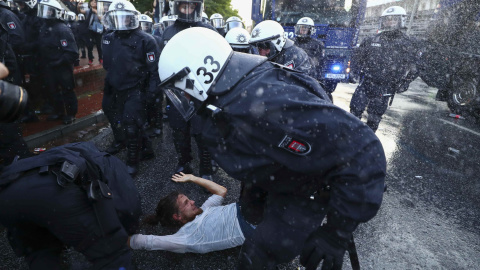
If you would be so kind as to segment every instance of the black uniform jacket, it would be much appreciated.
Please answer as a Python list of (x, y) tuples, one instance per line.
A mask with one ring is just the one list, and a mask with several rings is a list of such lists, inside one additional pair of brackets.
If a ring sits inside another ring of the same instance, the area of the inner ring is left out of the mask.
[(399, 30), (397, 31), (389, 31), (380, 33), (365, 39), (355, 53), (352, 70), (358, 75), (376, 84), (383, 85), (400, 84), (402, 79), (405, 79), (405, 74), (410, 71), (408, 78), (410, 82), (417, 76), (416, 69), (418, 46), (417, 42)]
[(314, 77), (316, 73), (312, 68), (312, 64), (311, 63), (310, 58), (306, 52), (302, 49), (295, 45), (292, 40), (287, 39), (287, 41), (284, 47), (280, 53), (271, 60), (271, 61), (288, 67), (305, 73), (309, 75)]
[(108, 72), (106, 76), (106, 82), (111, 87), (119, 91), (129, 90), (135, 88), (142, 89), (148, 85), (148, 91), (155, 92), (159, 83), (158, 68), (159, 51), (157, 43), (153, 37), (137, 28), (131, 31), (116, 31), (104, 35), (102, 42), (103, 56), (104, 61), (103, 66)]
[(258, 186), (271, 194), (289, 194), (306, 199), (324, 184), (329, 184), (331, 188), (330, 206), (344, 216), (360, 222), (367, 221), (375, 215), (379, 208), (382, 200), (386, 170), (386, 161), (382, 145), (371, 129), (351, 114), (332, 104), (324, 91), (316, 80), (302, 73), (289, 70), (269, 62), (265, 62), (252, 70), (229, 91), (220, 95), (211, 97), (206, 101), (224, 110), (213, 117), (204, 113), (205, 123), (202, 133), (215, 160), (229, 175), (244, 182)]
[(311, 60), (312, 66), (316, 73), (314, 77), (318, 79), (322, 79), (322, 72), (324, 52), (325, 48), (324, 44), (320, 41), (311, 37), (297, 37), (294, 41), (296, 46), (302, 49), (307, 53)]
[(48, 67), (57, 67), (68, 68), (73, 71), (73, 65), (78, 56), (78, 48), (71, 30), (65, 23), (59, 20), (48, 20), (41, 28), (39, 36), (39, 46), (41, 61)]

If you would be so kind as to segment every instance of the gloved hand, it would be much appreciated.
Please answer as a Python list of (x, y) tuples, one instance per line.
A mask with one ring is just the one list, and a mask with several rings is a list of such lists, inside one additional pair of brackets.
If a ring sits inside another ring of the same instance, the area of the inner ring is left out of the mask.
[(316, 269), (320, 262), (323, 260), (322, 270), (326, 270), (333, 269), (338, 270), (342, 269), (343, 258), (349, 242), (352, 236), (352, 233), (344, 232), (327, 225), (328, 224), (319, 228), (308, 237), (300, 256), (300, 263), (307, 268), (305, 270), (312, 270)]

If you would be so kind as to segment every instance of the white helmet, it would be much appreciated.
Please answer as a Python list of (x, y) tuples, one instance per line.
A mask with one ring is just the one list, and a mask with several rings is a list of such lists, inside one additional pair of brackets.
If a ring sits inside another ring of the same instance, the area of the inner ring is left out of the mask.
[(208, 15), (204, 12), (202, 12), (202, 22), (209, 24), (210, 24), (210, 21)]
[(31, 9), (34, 9), (37, 4), (37, 0), (14, 0), (14, 2), (19, 3), (23, 3), (28, 7)]
[(64, 15), (65, 11), (61, 6), (58, 1), (54, 0), (40, 0), (42, 1), (38, 3), (38, 7), (37, 16), (41, 18), (48, 19), (64, 19)]
[(178, 33), (167, 43), (160, 56), (159, 63), (159, 73), (162, 89), (187, 122), (211, 95), (220, 95), (232, 89), (240, 79), (250, 72), (253, 68), (266, 61), (265, 57), (233, 52), (228, 42), (215, 31), (202, 27), (192, 27)]
[(296, 36), (301, 37), (308, 37), (315, 34), (315, 31), (314, 22), (311, 18), (307, 17), (304, 17), (300, 19), (295, 26), (295, 32)]
[(175, 15), (167, 15), (169, 16), (164, 16), (160, 19), (160, 23), (162, 23), (165, 30), (168, 26), (169, 26), (173, 25), (177, 19), (177, 16)]
[(403, 28), (405, 28), (406, 24), (406, 19), (407, 15), (405, 9), (399, 6), (393, 6), (384, 10), (384, 11), (381, 16), (379, 21), (380, 23), (380, 30), (383, 31), (390, 31), (397, 30)]
[(69, 22), (73, 22), (76, 21), (76, 14), (74, 12), (70, 11), (66, 11), (64, 14), (64, 20)]
[(177, 15), (177, 20), (183, 21), (186, 22), (197, 22), (202, 20), (203, 2), (203, 0), (174, 0), (173, 13), (175, 15)]
[(107, 11), (109, 10), (109, 6), (110, 6), (113, 0), (97, 0), (97, 15), (100, 16), (104, 16)]
[(251, 36), (249, 43), (256, 47), (260, 50), (264, 50), (269, 49), (270, 51), (267, 56), (270, 59), (274, 58), (277, 54), (281, 52), (287, 40), (287, 34), (279, 23), (271, 20), (261, 21), (258, 25), (256, 25), (252, 31)]
[(227, 32), (225, 38), (227, 41), (235, 51), (246, 52), (248, 52), (250, 48), (250, 44), (248, 43), (250, 39), (250, 35), (246, 29), (240, 28), (236, 27), (238, 28), (234, 28)]
[(144, 14), (141, 14), (137, 17), (139, 17), (139, 21), (142, 32), (143, 31), (147, 33), (152, 34), (153, 30), (153, 22), (152, 18)]
[(226, 32), (227, 32), (234, 28), (244, 28), (244, 27), (243, 23), (241, 19), (235, 16), (231, 16), (233, 17), (229, 17), (226, 21), (226, 26), (225, 24)]
[(213, 14), (212, 14), (210, 18), (210, 22), (214, 28), (222, 28), (224, 27), (224, 23), (223, 16), (221, 14), (217, 13)]
[(107, 13), (105, 14), (104, 19), (105, 26), (110, 30), (130, 30), (135, 29), (139, 27), (139, 23), (138, 18), (139, 12), (135, 8), (132, 3), (124, 0), (117, 0), (112, 2)]
[(77, 17), (78, 21), (84, 21), (85, 19), (85, 18), (84, 14), (80, 14), (82, 13), (78, 14), (78, 19)]

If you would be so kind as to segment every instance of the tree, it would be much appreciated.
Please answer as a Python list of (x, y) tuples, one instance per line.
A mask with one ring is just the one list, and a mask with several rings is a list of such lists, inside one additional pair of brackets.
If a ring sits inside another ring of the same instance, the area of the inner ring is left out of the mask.
[(209, 17), (213, 14), (217, 13), (221, 14), (224, 18), (225, 20), (230, 17), (232, 16), (236, 16), (242, 18), (238, 15), (238, 11), (237, 9), (233, 9), (231, 5), (231, 0), (204, 0), (205, 10), (205, 11)]

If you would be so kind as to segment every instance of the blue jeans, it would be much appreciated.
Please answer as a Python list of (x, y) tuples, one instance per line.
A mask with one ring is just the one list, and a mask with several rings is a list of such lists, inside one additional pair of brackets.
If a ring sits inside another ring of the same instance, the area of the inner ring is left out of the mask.
[(256, 226), (249, 223), (245, 220), (243, 216), (241, 211), (240, 206), (238, 203), (236, 203), (237, 217), (239, 224), (243, 234), (246, 239), (252, 237), (254, 232), (256, 228)]

